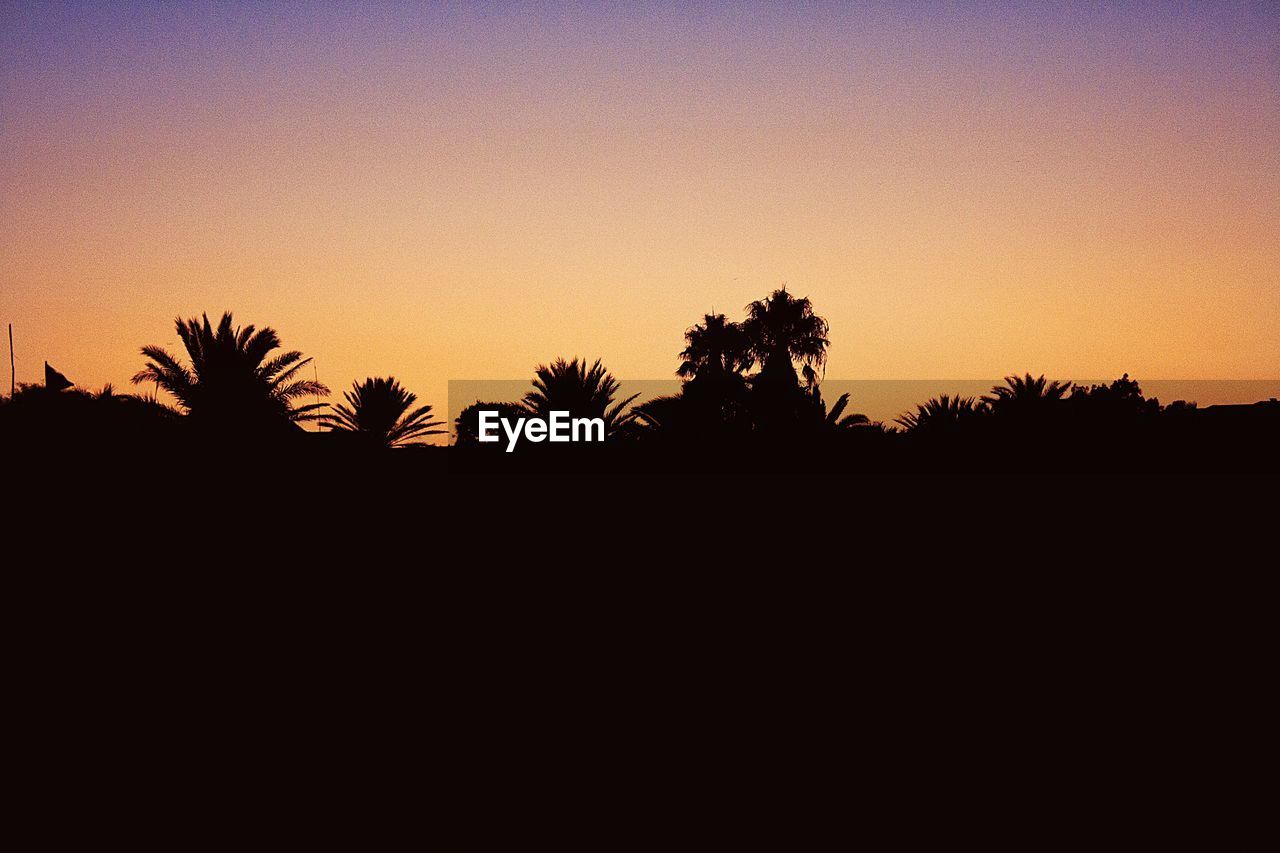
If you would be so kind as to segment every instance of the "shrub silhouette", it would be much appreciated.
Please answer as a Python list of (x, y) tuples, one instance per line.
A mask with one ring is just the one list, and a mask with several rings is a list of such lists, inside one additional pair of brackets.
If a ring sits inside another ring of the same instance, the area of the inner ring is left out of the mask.
[(505, 437), (499, 428), (499, 441), (490, 443), (480, 443), (479, 438), (479, 412), (484, 411), (496, 411), (499, 417), (514, 423), (518, 418), (528, 418), (529, 412), (523, 404), (506, 402), (487, 402), (477, 401), (463, 409), (455, 420), (455, 440), (457, 445), (499, 448), (505, 447)]
[(1075, 385), (1068, 400), (1073, 409), (1085, 416), (1094, 419), (1101, 418), (1110, 419), (1141, 415), (1154, 415), (1160, 412), (1159, 400), (1155, 398), (1145, 398), (1137, 381), (1130, 379), (1128, 373), (1108, 384), (1091, 386), (1087, 388)]
[(177, 429), (182, 419), (179, 412), (149, 397), (117, 393), (109, 383), (96, 393), (77, 388), (59, 389), (22, 383), (10, 398), (0, 398), (0, 441), (13, 442), (15, 446), (56, 448), (59, 455), (126, 458), (158, 449), (177, 439)]

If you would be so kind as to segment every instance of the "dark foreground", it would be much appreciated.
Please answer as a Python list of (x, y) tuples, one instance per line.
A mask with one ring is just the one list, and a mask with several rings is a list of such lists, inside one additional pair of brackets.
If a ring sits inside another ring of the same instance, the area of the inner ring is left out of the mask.
[[(1132, 441), (1102, 448), (1029, 441), (1018, 447), (917, 448), (905, 443), (853, 449), (724, 447), (700, 453), (620, 446), (591, 454), (514, 459), (452, 447), (369, 453), (300, 434), (270, 447), (140, 441), (6, 443), (4, 569), (12, 643), (8, 709), (34, 760), (15, 760), (22, 809), (54, 828), (65, 815), (26, 793), (53, 790), (60, 805), (79, 786), (95, 833), (135, 831), (139, 799), (155, 832), (182, 838), (210, 820), (201, 805), (225, 791), (341, 839), (367, 844), (382, 824), (352, 815), (415, 813), (423, 798), (472, 837), (504, 839), (494, 809), (521, 835), (563, 833), (563, 798), (573, 798), (575, 831), (585, 844), (618, 836), (657, 795), (736, 811), (749, 783), (780, 817), (819, 806), (835, 816), (850, 795), (882, 817), (897, 838), (923, 823), (974, 836), (996, 825), (1019, 838), (1089, 836), (1080, 809), (1106, 824), (1112, 812), (1164, 826), (1175, 819), (1181, 837), (1220, 843), (1233, 832), (1216, 816), (1254, 796), (1231, 757), (1256, 754), (1272, 634), (1275, 443), (1264, 435), (1239, 440)], [(800, 833), (790, 820), (765, 836), (793, 844)]]

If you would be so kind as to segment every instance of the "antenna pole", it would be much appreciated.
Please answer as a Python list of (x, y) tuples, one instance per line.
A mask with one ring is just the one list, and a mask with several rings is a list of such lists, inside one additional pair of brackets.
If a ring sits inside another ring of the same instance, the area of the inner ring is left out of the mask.
[(11, 322), (8, 326), (9, 343), (11, 362), (11, 399), (15, 393), (16, 383), (16, 371), (14, 359), (13, 339), (12, 330)]

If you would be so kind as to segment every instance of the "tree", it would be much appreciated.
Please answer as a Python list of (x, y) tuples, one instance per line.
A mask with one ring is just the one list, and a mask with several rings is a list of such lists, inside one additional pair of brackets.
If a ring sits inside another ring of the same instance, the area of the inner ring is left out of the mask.
[(483, 443), (479, 441), (479, 416), (482, 411), (496, 412), (499, 419), (504, 419), (511, 423), (528, 416), (529, 412), (522, 404), (506, 402), (487, 402), (477, 401), (463, 409), (455, 420), (455, 437), (457, 446), (477, 446), (492, 447), (500, 449), (505, 446), (505, 439), (500, 428), (497, 432), (500, 440), (492, 443)]
[(983, 411), (983, 406), (972, 397), (965, 397), (942, 395), (917, 406), (917, 410), (903, 415), (895, 420), (910, 434), (927, 435), (953, 434)]
[(1062, 382), (1058, 381), (1046, 382), (1044, 375), (1034, 379), (1029, 372), (1024, 377), (1012, 376), (1005, 377), (1004, 385), (994, 387), (989, 395), (982, 396), (982, 400), (997, 414), (1015, 411), (1042, 411), (1047, 406), (1062, 401), (1073, 387), (1070, 381)]
[(668, 437), (686, 437), (697, 430), (701, 425), (694, 417), (693, 408), (686, 397), (679, 395), (661, 395), (645, 401), (632, 409), (633, 423), (639, 435), (655, 433)]
[(634, 410), (638, 425), (650, 430), (659, 429), (668, 435), (679, 433), (687, 438), (698, 440), (723, 437), (726, 431), (750, 429), (748, 413), (748, 384), (743, 372), (753, 364), (750, 342), (740, 324), (728, 321), (723, 314), (706, 314), (701, 322), (685, 332), (686, 348), (679, 353), (681, 361), (677, 374), (684, 379), (679, 395), (668, 400), (652, 400)]
[(95, 392), (77, 388), (61, 389), (40, 384), (19, 384), (12, 398), (0, 400), (0, 444), (17, 448), (56, 447), (58, 458), (105, 456), (127, 458), (131, 455), (167, 447), (181, 421), (179, 412), (150, 398), (117, 393), (110, 384)]
[(787, 376), (796, 381), (795, 363), (799, 364), (805, 385), (811, 388), (818, 383), (818, 369), (825, 366), (829, 341), (827, 337), (829, 329), (826, 320), (814, 313), (809, 298), (793, 298), (784, 288), (774, 291), (767, 299), (754, 301), (747, 306), (748, 317), (741, 326), (748, 340), (752, 360), (761, 364), (761, 379), (770, 375)]
[(751, 377), (750, 409), (754, 428), (779, 440), (788, 440), (798, 430), (803, 430), (814, 421), (814, 394), (818, 386), (818, 371), (826, 362), (828, 323), (814, 313), (809, 299), (793, 297), (783, 288), (747, 306), (747, 317), (742, 326), (749, 343), (752, 361), (761, 365), (760, 372)]
[(205, 313), (201, 319), (176, 319), (176, 328), (191, 363), (188, 367), (160, 346), (144, 346), (141, 351), (150, 361), (131, 380), (136, 384), (154, 383), (170, 393), (193, 420), (230, 426), (252, 427), (317, 419), (325, 403), (297, 404), (303, 398), (329, 394), (328, 388), (317, 381), (298, 378), (300, 370), (312, 361), (293, 350), (268, 358), (282, 343), (273, 328), (234, 327), (231, 312), (225, 312), (215, 329)]
[(523, 402), (530, 413), (546, 418), (554, 411), (566, 411), (572, 417), (603, 418), (605, 425), (605, 435), (610, 435), (630, 418), (621, 416), (621, 412), (640, 395), (636, 394), (615, 404), (614, 399), (620, 384), (602, 365), (598, 358), (589, 368), (585, 361), (575, 358), (567, 363), (562, 357), (549, 365), (538, 365), (533, 383), (535, 390), (525, 395)]
[(432, 407), (427, 404), (412, 410), (417, 397), (399, 384), (394, 377), (381, 378), (366, 378), (363, 383), (353, 383), (353, 391), (343, 392), (347, 403), (332, 406), (332, 413), (320, 416), (322, 424), (335, 431), (355, 434), (379, 446), (389, 448), (422, 443), (415, 440), (427, 436), (443, 434), (446, 430), (434, 429), (444, 422), (430, 420)]
[(845, 430), (870, 425), (870, 421), (866, 415), (861, 413), (843, 415), (851, 396), (847, 393), (842, 394), (828, 412), (820, 395), (815, 388), (815, 395), (824, 415), (822, 421), (825, 431)]
[(1108, 384), (1094, 385), (1087, 387), (1075, 386), (1072, 390), (1069, 400), (1073, 407), (1092, 417), (1114, 418), (1140, 414), (1158, 414), (1161, 407), (1157, 398), (1146, 399), (1138, 382), (1129, 378), (1128, 373)]
[(687, 380), (717, 378), (728, 375), (740, 376), (752, 363), (751, 342), (741, 325), (726, 320), (724, 314), (706, 314), (702, 324), (696, 324), (685, 332), (686, 348), (680, 352), (681, 365), (677, 371), (679, 376)]

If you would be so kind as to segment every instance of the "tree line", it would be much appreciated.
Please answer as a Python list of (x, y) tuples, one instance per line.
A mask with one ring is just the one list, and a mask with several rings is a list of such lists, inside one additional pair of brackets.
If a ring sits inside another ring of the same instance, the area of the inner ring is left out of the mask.
[[(682, 382), (678, 392), (637, 403), (638, 395), (620, 397), (621, 384), (600, 361), (558, 358), (536, 368), (529, 392), (519, 400), (475, 401), (454, 421), (455, 446), (463, 455), (489, 449), (477, 441), (477, 412), (494, 409), (505, 417), (548, 417), (553, 410), (604, 421), (608, 443), (668, 452), (726, 446), (781, 453), (801, 448), (894, 453), (905, 447), (972, 457), (999, 445), (1051, 442), (1080, 448), (1172, 433), (1164, 424), (1191, 423), (1197, 406), (1180, 400), (1167, 406), (1143, 394), (1139, 383), (1127, 375), (1107, 384), (1085, 386), (1028, 374), (1012, 375), (980, 397), (942, 395), (923, 402), (888, 425), (851, 411), (848, 393), (829, 404), (821, 395), (831, 327), (808, 300), (782, 288), (748, 304), (741, 321), (710, 313), (687, 330), (676, 373)], [(119, 394), (110, 384), (98, 392), (28, 385), (0, 401), (0, 434), (19, 434), (26, 423), (48, 436), (52, 425), (134, 436), (178, 428), (185, 435), (244, 443), (296, 440), (304, 423), (317, 422), (323, 435), (344, 446), (387, 449), (411, 447), (448, 432), (433, 410), (393, 377), (370, 377), (354, 382), (340, 402), (323, 402), (330, 389), (305, 373), (312, 360), (296, 350), (286, 350), (274, 328), (238, 325), (229, 311), (213, 324), (207, 315), (174, 321), (186, 358), (153, 344), (140, 348), (145, 361), (131, 382), (153, 393)], [(160, 390), (172, 397), (172, 406), (159, 399)]]

